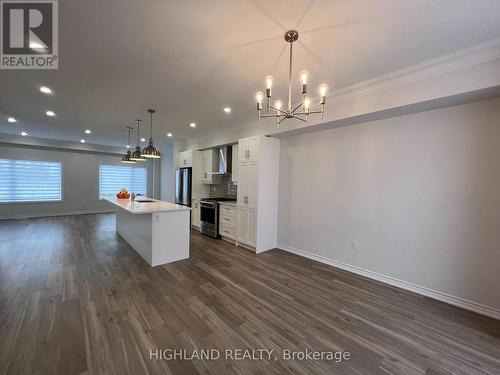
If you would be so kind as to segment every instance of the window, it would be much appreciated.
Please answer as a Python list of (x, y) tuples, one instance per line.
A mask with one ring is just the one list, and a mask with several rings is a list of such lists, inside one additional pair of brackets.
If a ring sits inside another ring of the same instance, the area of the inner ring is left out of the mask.
[(116, 165), (109, 165), (101, 164), (99, 167), (99, 191), (100, 197), (114, 195), (119, 192), (121, 188), (125, 188), (130, 192), (139, 193), (146, 196), (147, 190), (147, 167), (136, 167)]
[(0, 202), (26, 202), (49, 201), (62, 201), (62, 163), (57, 161), (41, 161), (14, 159), (0, 159)]

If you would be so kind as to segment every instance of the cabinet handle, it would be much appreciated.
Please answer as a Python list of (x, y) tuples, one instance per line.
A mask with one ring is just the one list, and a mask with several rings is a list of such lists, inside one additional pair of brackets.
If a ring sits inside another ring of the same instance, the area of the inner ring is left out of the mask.
[(247, 204), (248, 204), (248, 196), (245, 196), (244, 199), (244, 203)]
[(205, 171), (204, 176), (205, 180), (207, 177), (207, 173)]
[(183, 163), (185, 166), (186, 164), (186, 160), (184, 158)]
[(230, 221), (230, 219), (229, 218), (225, 218), (225, 221)]

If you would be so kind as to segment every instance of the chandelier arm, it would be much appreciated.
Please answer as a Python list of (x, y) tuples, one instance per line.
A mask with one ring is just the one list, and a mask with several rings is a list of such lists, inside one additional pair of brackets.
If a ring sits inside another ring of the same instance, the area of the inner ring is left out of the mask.
[(291, 112), (292, 114), (296, 112), (295, 111), (303, 105), (303, 102), (299, 103)]
[(287, 111), (284, 111), (271, 105), (270, 104), (270, 108), (280, 112), (284, 115), (288, 114), (285, 112)]
[(292, 117), (296, 119), (297, 119), (303, 122), (307, 122), (308, 121), (300, 117), (296, 116)]
[(284, 115), (280, 114), (264, 114), (266, 115), (261, 115), (262, 118), (269, 118), (284, 117)]
[(277, 127), (279, 127), (280, 123), (284, 121), (286, 118), (287, 117), (284, 117), (280, 119), (276, 124)]
[(315, 110), (317, 111), (311, 111), (307, 112), (303, 111), (299, 112), (296, 112), (295, 115), (303, 115), (316, 114), (320, 114), (324, 112), (320, 110)]

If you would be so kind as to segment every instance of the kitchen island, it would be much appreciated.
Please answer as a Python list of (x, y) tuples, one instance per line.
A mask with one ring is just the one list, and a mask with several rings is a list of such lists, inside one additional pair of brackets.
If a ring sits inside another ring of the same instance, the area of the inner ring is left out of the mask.
[(189, 258), (190, 207), (179, 205), (172, 203), (156, 200), (141, 196), (134, 201), (127, 199), (119, 199), (115, 197), (104, 197), (104, 199), (117, 207), (116, 214), (116, 230), (144, 259), (150, 266), (155, 266)]

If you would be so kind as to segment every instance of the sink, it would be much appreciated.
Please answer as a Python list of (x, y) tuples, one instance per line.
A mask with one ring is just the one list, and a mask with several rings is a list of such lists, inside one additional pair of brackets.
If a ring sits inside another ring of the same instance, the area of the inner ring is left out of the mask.
[(141, 203), (155, 202), (154, 200), (146, 199), (142, 200), (135, 200), (136, 202)]

